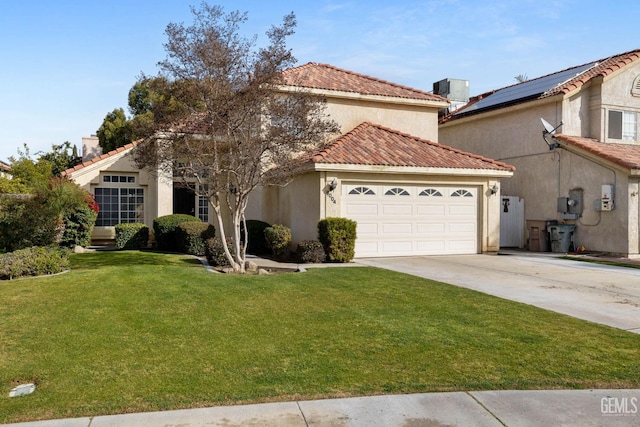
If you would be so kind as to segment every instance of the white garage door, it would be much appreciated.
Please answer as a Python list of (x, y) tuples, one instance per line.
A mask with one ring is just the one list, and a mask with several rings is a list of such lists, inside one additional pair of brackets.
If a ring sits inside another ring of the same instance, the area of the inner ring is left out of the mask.
[(342, 216), (355, 220), (357, 224), (356, 257), (456, 254), (477, 254), (478, 242), (478, 189), (474, 187), (416, 185), (371, 185), (364, 182), (342, 185)]

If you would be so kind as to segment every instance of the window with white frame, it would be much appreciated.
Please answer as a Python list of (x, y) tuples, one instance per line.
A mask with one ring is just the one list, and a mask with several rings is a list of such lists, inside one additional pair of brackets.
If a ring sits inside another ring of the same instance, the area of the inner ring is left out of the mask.
[(95, 226), (114, 226), (120, 223), (128, 223), (143, 222), (144, 218), (144, 192), (142, 188), (113, 188), (99, 187), (94, 189), (94, 199), (100, 208)]
[(637, 113), (632, 111), (627, 111), (609, 110), (608, 119), (608, 139), (617, 139), (625, 141), (637, 141)]
[(198, 196), (198, 218), (207, 224), (209, 221), (209, 205), (208, 198), (202, 194), (206, 194), (207, 189), (206, 185), (200, 185), (199, 188), (200, 190)]

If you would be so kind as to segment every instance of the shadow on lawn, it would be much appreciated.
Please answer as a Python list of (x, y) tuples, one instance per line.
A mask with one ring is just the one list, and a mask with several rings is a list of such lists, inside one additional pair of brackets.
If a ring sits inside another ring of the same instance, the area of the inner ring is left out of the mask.
[[(132, 266), (165, 266), (168, 264), (185, 265), (183, 264), (196, 265), (202, 264), (199, 259), (188, 255), (169, 252), (153, 251), (139, 250), (141, 251), (122, 251), (112, 250), (110, 251), (99, 251), (91, 253), (85, 253), (72, 259), (72, 269), (92, 269), (108, 267), (120, 267), (124, 268)], [(179, 257), (168, 257), (163, 255), (183, 255)]]

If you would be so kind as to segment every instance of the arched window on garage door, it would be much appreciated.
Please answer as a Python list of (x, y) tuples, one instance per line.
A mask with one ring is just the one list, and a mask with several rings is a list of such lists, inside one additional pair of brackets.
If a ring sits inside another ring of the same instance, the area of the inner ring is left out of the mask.
[(385, 192), (386, 197), (387, 196), (393, 196), (397, 195), (402, 196), (408, 196), (410, 195), (408, 191), (402, 188), (396, 187), (392, 188)]
[(349, 195), (375, 195), (375, 192), (371, 189), (367, 187), (362, 186), (354, 188), (350, 192), (349, 190)]
[(429, 188), (422, 190), (419, 194), (419, 196), (434, 197), (443, 197), (442, 193), (438, 190), (434, 188)]
[(473, 197), (473, 194), (467, 190), (463, 189), (458, 189), (451, 194), (452, 197)]

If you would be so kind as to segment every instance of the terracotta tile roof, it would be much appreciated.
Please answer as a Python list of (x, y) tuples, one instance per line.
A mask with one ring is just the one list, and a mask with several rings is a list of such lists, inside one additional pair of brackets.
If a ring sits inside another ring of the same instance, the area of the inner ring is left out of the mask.
[(136, 141), (115, 149), (109, 152), (96, 157), (90, 160), (77, 165), (62, 172), (62, 176), (67, 176), (72, 173), (105, 159), (112, 157), (117, 154), (121, 153), (128, 150), (138, 144), (141, 141)]
[(0, 161), (0, 171), (9, 172), (11, 169), (11, 167), (7, 164), (2, 161)]
[(285, 70), (282, 74), (287, 85), (316, 89), (349, 92), (363, 94), (433, 101), (448, 102), (448, 100), (435, 94), (400, 85), (326, 64), (311, 62), (304, 65)]
[(596, 77), (605, 77), (631, 63), (640, 59), (640, 49), (637, 49), (609, 57), (572, 67), (520, 83), (494, 90), (472, 97), (467, 104), (448, 115), (439, 119), (441, 123), (471, 114), (497, 109), (531, 100), (547, 98), (556, 95), (569, 93), (581, 87)]
[(585, 84), (590, 80), (596, 77), (605, 77), (631, 63), (640, 59), (640, 48), (596, 61), (595, 65), (583, 73), (544, 93), (541, 98), (555, 95), (561, 93), (568, 93), (580, 87)]
[(513, 166), (422, 139), (381, 126), (365, 122), (346, 134), (338, 138), (327, 148), (312, 157), (313, 163), (344, 164), (422, 167), (502, 170), (515, 171)]
[(634, 144), (604, 143), (594, 139), (579, 137), (568, 136), (563, 134), (558, 134), (554, 137), (562, 142), (569, 144), (596, 155), (613, 163), (631, 170), (640, 170), (640, 145)]

